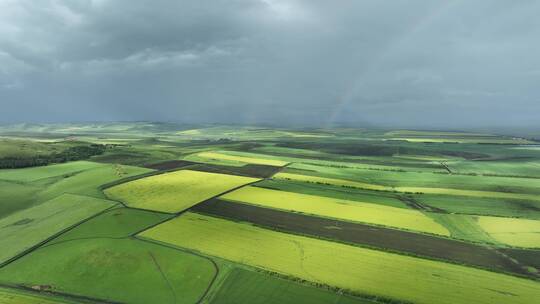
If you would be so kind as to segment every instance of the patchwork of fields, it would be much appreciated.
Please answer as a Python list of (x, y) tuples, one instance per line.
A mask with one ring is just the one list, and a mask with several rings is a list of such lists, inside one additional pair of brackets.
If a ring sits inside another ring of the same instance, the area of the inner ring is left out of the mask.
[(0, 303), (15, 304), (95, 303), (150, 303), (257, 304), (278, 303), (403, 304), (422, 303), (460, 304), (476, 303), (533, 304), (540, 298), (540, 152), (534, 139), (479, 133), (399, 130), (393, 131), (342, 128), (292, 130), (250, 127), (210, 126), (176, 126), (172, 124), (118, 123), (106, 124), (21, 125), (9, 128), (0, 141), (0, 184)]
[[(267, 230), (248, 225), (186, 212), (181, 216), (144, 232), (141, 236), (245, 264), (258, 267), (283, 274), (360, 293), (365, 293), (422, 303), (508, 303), (510, 293), (512, 303), (529, 303), (530, 299), (540, 297), (540, 283), (504, 275), (448, 264), (393, 254)], [(414, 272), (414, 280), (410, 279), (411, 272)], [(494, 289), (493, 282), (498, 282)]]
[(449, 235), (449, 231), (445, 228), (420, 212), (415, 210), (410, 210), (379, 205), (367, 202), (359, 202), (334, 199), (317, 196), (253, 187), (244, 187), (244, 188), (231, 192), (221, 196), (222, 199), (258, 205), (265, 207), (285, 210), (350, 221), (369, 223), (435, 234), (445, 235)]

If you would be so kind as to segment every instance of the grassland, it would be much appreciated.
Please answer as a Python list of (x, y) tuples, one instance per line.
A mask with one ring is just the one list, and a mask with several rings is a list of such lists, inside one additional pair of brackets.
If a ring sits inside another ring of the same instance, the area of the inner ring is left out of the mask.
[(0, 218), (7, 216), (17, 211), (30, 207), (35, 201), (34, 196), (42, 189), (36, 186), (30, 185), (26, 185), (13, 182), (0, 181)]
[(245, 187), (221, 196), (222, 199), (251, 204), (265, 207), (285, 210), (350, 221), (374, 224), (441, 235), (450, 235), (449, 231), (445, 228), (420, 212), (415, 210), (408, 210), (401, 208), (397, 208), (374, 204), (366, 202), (358, 202), (290, 192), (267, 189), (256, 187)]
[(68, 176), (79, 172), (104, 166), (103, 164), (86, 161), (78, 161), (61, 164), (31, 168), (15, 169), (8, 169), (0, 170), (0, 180), (4, 180), (22, 182), (30, 182), (46, 178)]
[[(530, 303), (531, 299), (540, 297), (540, 283), (537, 282), (465, 267), (382, 252), (277, 232), (252, 226), (190, 213), (186, 213), (180, 217), (164, 223), (142, 233), (142, 236), (241, 263), (258, 267), (307, 280), (361, 293), (365, 293), (390, 298), (406, 300), (421, 304), (426, 303), (457, 304), (474, 302), (479, 304), (514, 303)], [(413, 272), (415, 279), (410, 279)], [(182, 230), (186, 233), (176, 233)]]
[(99, 215), (85, 222), (73, 229), (61, 235), (47, 244), (52, 244), (81, 239), (94, 238), (125, 238), (136, 232), (140, 231), (147, 227), (154, 225), (170, 217), (170, 215), (159, 213), (141, 210), (125, 208), (114, 208)]
[(81, 303), (79, 302), (71, 301), (58, 297), (48, 297), (44, 295), (31, 294), (27, 292), (22, 292), (17, 290), (0, 288), (0, 303), (5, 304), (68, 304)]
[(0, 220), (0, 248), (4, 248), (0, 253), (0, 263), (5, 262), (11, 258), (69, 227), (89, 217), (114, 205), (114, 202), (82, 196), (72, 195), (66, 194), (39, 205), (13, 214)]
[(373, 304), (373, 301), (363, 299), (335, 293), (330, 291), (290, 281), (259, 272), (250, 271), (240, 268), (234, 268), (228, 275), (226, 280), (217, 293), (210, 301), (211, 304), (229, 304), (241, 302), (241, 303), (260, 304), (274, 303), (287, 304), (324, 304), (328, 303), (343, 304)]
[(273, 159), (257, 158), (224, 154), (226, 153), (208, 152), (197, 153), (196, 157), (213, 160), (223, 160), (243, 163), (254, 164), (264, 165), (279, 166), (283, 166), (288, 163), (283, 161)]
[(0, 269), (0, 282), (4, 284), (14, 284), (27, 286), (48, 285), (52, 291), (93, 298), (100, 302), (106, 301), (128, 303), (196, 303), (204, 294), (215, 275), (216, 270), (210, 261), (201, 257), (162, 246), (131, 239), (105, 239), (100, 238), (69, 241), (44, 247)]
[(540, 221), (536, 220), (521, 219), (483, 216), (479, 216), (477, 219), (478, 225), (494, 239), (505, 244), (518, 247), (529, 247), (540, 248)]
[(143, 209), (172, 213), (184, 210), (200, 202), (240, 186), (257, 181), (258, 179), (253, 178), (229, 175), (188, 170), (183, 170), (156, 175), (118, 185), (105, 190), (106, 195), (112, 199), (121, 201), (128, 206)]

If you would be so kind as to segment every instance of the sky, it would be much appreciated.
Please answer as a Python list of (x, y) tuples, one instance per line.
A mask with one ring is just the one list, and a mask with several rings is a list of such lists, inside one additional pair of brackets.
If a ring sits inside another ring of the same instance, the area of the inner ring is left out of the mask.
[(521, 1), (341, 0), (337, 1), (317, 0), (81, 0), (77, 1), (33, 0), (0, 0), (0, 123), (33, 122), (125, 121), (142, 120), (193, 123), (217, 123), (325, 126), (341, 125), (422, 128), (540, 127), (540, 1)]

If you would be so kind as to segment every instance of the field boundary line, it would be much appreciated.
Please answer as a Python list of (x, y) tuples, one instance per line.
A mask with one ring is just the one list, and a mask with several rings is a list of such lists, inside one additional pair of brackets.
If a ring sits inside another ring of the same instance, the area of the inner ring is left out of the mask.
[(123, 302), (113, 301), (85, 296), (56, 291), (38, 291), (26, 286), (20, 285), (15, 285), (0, 283), (0, 287), (8, 289), (13, 289), (27, 292), (34, 295), (40, 295), (57, 296), (65, 298), (63, 299), (71, 300), (75, 301), (79, 303), (84, 303), (107, 304), (124, 304)]
[(139, 241), (150, 243), (154, 245), (161, 246), (171, 249), (183, 252), (184, 253), (192, 254), (204, 259), (210, 261), (213, 266), (215, 270), (214, 276), (213, 276), (206, 289), (196, 303), (196, 304), (200, 304), (206, 296), (210, 290), (216, 279), (220, 271), (219, 267), (215, 261), (208, 256), (203, 255), (200, 253), (193, 251), (186, 250), (166, 243), (160, 242), (154, 240), (141, 237), (134, 235), (136, 236), (130, 236), (130, 238)]
[(0, 263), (0, 268), (4, 267), (24, 256), (31, 253), (47, 243), (52, 240), (69, 231), (90, 220), (113, 209), (119, 205), (115, 204), (91, 216), (86, 218), (81, 221), (74, 224), (66, 228), (65, 228), (33, 246), (25, 250), (9, 259), (4, 262)]

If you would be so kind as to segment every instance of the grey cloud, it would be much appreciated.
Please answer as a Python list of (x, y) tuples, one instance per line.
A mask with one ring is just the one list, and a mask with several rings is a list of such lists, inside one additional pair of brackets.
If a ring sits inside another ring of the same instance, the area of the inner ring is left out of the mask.
[(100, 0), (60, 1), (0, 0), (0, 122), (29, 121), (124, 120), (165, 120), (198, 122), (301, 124), (328, 125), (335, 123), (368, 124), (407, 127), (430, 127), (537, 126), (536, 113), (540, 113), (539, 71), (540, 1), (400, 1), (244, 0), (184, 1)]

